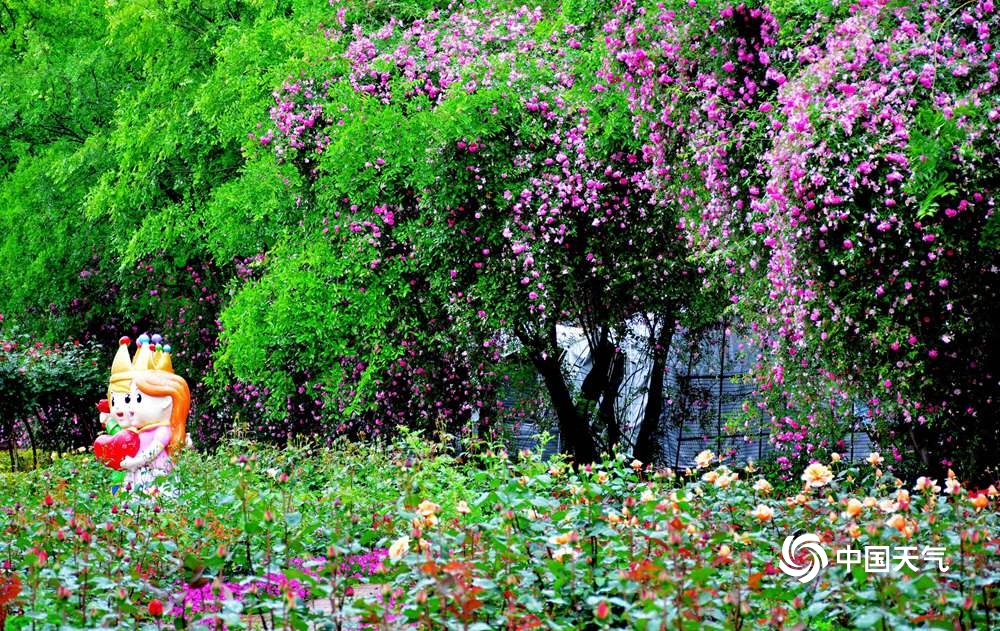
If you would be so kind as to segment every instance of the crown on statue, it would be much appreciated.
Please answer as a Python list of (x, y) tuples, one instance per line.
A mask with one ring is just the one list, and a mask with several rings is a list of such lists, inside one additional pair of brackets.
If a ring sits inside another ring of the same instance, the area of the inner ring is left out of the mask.
[(126, 391), (135, 374), (139, 372), (154, 370), (173, 373), (170, 345), (162, 344), (162, 337), (158, 334), (151, 336), (144, 334), (136, 339), (137, 349), (133, 358), (130, 354), (129, 347), (131, 340), (126, 336), (119, 339), (119, 347), (112, 364), (110, 383), (110, 389), (118, 391)]

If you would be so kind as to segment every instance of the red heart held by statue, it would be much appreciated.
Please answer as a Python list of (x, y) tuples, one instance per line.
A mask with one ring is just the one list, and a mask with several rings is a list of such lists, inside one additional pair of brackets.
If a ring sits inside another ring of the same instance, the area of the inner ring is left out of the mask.
[(96, 440), (93, 447), (95, 456), (106, 465), (116, 470), (122, 470), (121, 461), (128, 456), (134, 456), (138, 453), (140, 446), (140, 439), (135, 432), (125, 430), (113, 435), (102, 434)]

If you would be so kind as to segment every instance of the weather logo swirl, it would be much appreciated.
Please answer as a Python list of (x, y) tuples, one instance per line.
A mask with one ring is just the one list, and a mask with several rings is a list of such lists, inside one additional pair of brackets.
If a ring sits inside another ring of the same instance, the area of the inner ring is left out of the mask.
[[(815, 579), (821, 569), (825, 568), (829, 562), (826, 552), (820, 543), (820, 539), (816, 534), (806, 533), (795, 537), (789, 535), (783, 542), (779, 564), (781, 571), (795, 578), (803, 583), (807, 583)], [(804, 551), (809, 555), (800, 562), (798, 560)]]

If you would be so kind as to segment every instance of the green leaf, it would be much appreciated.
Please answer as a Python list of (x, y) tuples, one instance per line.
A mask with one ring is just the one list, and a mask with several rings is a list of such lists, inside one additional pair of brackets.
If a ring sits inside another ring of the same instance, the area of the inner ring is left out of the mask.
[(876, 624), (883, 619), (883, 613), (879, 611), (867, 611), (854, 618), (853, 622), (854, 626), (860, 629), (867, 629), (874, 628)]

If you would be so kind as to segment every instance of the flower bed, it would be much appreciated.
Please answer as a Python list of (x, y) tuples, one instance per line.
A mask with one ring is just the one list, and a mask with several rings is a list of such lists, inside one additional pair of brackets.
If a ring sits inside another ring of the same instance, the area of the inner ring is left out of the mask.
[[(176, 497), (112, 497), (103, 485), (106, 472), (90, 461), (63, 460), (44, 471), (3, 479), (0, 518), (3, 585), (19, 584), (17, 595), (4, 590), (8, 629), (74, 626), (133, 628), (199, 624), (244, 628), (256, 621), (274, 628), (326, 621), (346, 627), (460, 629), (592, 628), (710, 629), (755, 628), (989, 628), (1000, 620), (996, 610), (1000, 575), (996, 488), (970, 492), (958, 479), (900, 481), (884, 470), (877, 454), (858, 467), (835, 461), (813, 463), (791, 487), (704, 452), (693, 471), (658, 470), (624, 458), (578, 469), (526, 453), (513, 458), (497, 448), (455, 460), (414, 439), (390, 449), (346, 448), (340, 451), (268, 450), (247, 445), (231, 446), (214, 456), (187, 454), (175, 478), (188, 482)], [(867, 568), (881, 549), (889, 569)]]

